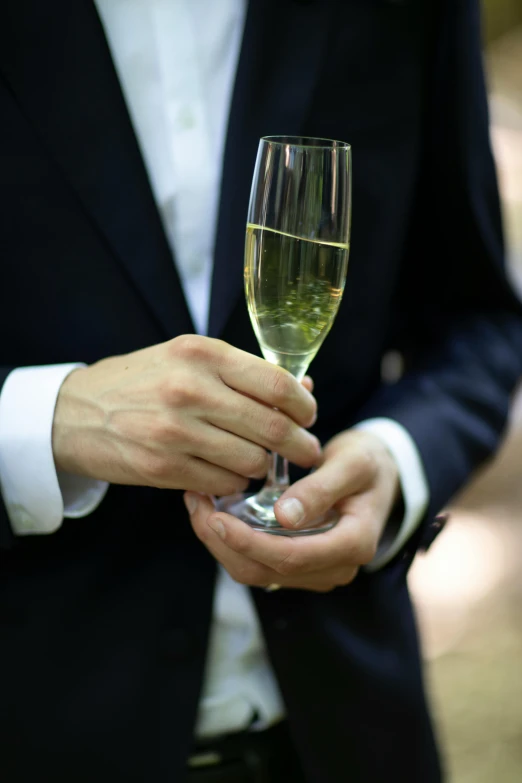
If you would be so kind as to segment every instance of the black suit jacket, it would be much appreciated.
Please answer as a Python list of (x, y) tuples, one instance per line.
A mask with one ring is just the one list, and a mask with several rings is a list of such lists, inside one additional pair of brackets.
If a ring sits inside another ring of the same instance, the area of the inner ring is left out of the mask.
[[(326, 595), (292, 591), (254, 592), (272, 662), (280, 682), (297, 748), (311, 783), (431, 782), (439, 780), (438, 761), (423, 693), (415, 627), (406, 586), (406, 572), (417, 547), (430, 543), (434, 515), (498, 443), (512, 389), (521, 370), (522, 334), (519, 304), (506, 281), (495, 175), (488, 139), (487, 113), (479, 44), (478, 4), (472, 0), (429, 2), (250, 0), (229, 124), (212, 289), (210, 334), (257, 353), (241, 290), (245, 215), (258, 137), (279, 133), (342, 138), (354, 145), (353, 240), (346, 293), (333, 328), (312, 367), (320, 414), (315, 430), (322, 440), (370, 415), (392, 416), (408, 429), (420, 448), (430, 486), (430, 508), (418, 533), (386, 568)], [(180, 782), (191, 741), (205, 661), (216, 564), (193, 535), (178, 492), (113, 486), (98, 510), (85, 520), (66, 522), (56, 535), (13, 539), (5, 508), (0, 504), (0, 779), (5, 783)], [(193, 329), (94, 4), (85, 0), (4, 0), (0, 8), (0, 347), (1, 381), (16, 366), (97, 359), (147, 346)], [(391, 348), (403, 352), (407, 372), (396, 384), (382, 385), (379, 363)]]

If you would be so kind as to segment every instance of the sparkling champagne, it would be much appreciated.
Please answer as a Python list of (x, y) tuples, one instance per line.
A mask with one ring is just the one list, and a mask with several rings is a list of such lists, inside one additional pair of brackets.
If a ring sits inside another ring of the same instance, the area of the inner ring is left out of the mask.
[(265, 359), (286, 369), (300, 381), (330, 329), (342, 298), (349, 255), (349, 245), (306, 239), (248, 223), (246, 235), (245, 258), (245, 287), (248, 307), (254, 330)]

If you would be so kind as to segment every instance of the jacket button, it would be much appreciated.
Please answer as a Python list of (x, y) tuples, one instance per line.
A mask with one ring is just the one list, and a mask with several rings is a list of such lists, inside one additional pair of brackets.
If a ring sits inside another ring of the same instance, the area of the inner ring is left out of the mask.
[(169, 630), (165, 635), (162, 646), (162, 650), (163, 656), (166, 660), (174, 662), (183, 660), (194, 654), (197, 648), (197, 642), (194, 636), (184, 629), (179, 628)]

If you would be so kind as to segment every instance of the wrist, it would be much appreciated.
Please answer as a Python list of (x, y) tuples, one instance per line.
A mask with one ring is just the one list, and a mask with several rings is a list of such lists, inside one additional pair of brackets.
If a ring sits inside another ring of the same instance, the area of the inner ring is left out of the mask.
[(403, 505), (399, 467), (393, 454), (385, 442), (372, 432), (363, 432), (371, 449), (371, 457), (376, 463), (375, 475), (383, 503), (384, 513), (382, 520), (382, 529), (379, 539), (383, 536), (392, 519), (396, 518), (397, 509), (403, 508)]
[(425, 513), (429, 500), (429, 488), (420, 454), (414, 440), (405, 428), (396, 421), (383, 417), (361, 421), (355, 428), (367, 432), (371, 432), (382, 440), (386, 445), (393, 457), (398, 469), (400, 485), (400, 498), (403, 502), (395, 505), (389, 530), (397, 529), (393, 541), (382, 541), (377, 556), (368, 567), (368, 570), (376, 570), (391, 560), (402, 548), (417, 528)]
[(377, 436), (372, 433), (367, 434), (379, 442), (379, 446), (375, 448), (379, 454), (381, 472), (389, 484), (392, 496), (391, 505), (391, 512), (399, 505), (402, 506), (402, 497), (400, 475), (400, 470), (397, 462), (393, 454), (387, 445)]
[(96, 403), (86, 397), (84, 390), (84, 381), (89, 368), (81, 367), (76, 369), (67, 376), (61, 386), (58, 395), (54, 413), (52, 431), (52, 449), (56, 469), (61, 472), (98, 478), (92, 468), (90, 455), (92, 451), (91, 444), (93, 432), (101, 429), (103, 415), (101, 410)]

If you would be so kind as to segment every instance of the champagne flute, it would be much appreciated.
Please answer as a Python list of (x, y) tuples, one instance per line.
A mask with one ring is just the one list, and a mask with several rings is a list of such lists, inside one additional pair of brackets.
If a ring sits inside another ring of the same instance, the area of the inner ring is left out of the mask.
[[(244, 276), (246, 297), (252, 325), (265, 359), (287, 370), (298, 380), (302, 379), (331, 327), (343, 295), (348, 263), (351, 214), (351, 147), (345, 143), (326, 139), (299, 137), (271, 136), (260, 139), (253, 179), (246, 232)], [(266, 483), (258, 493), (249, 497), (237, 495), (220, 499), (219, 508), (238, 517), (256, 529), (279, 535), (299, 535), (323, 532), (334, 526), (338, 516), (334, 510), (313, 521), (306, 530), (289, 530), (279, 524), (274, 513), (274, 504), (289, 486), (288, 461), (274, 453)]]

